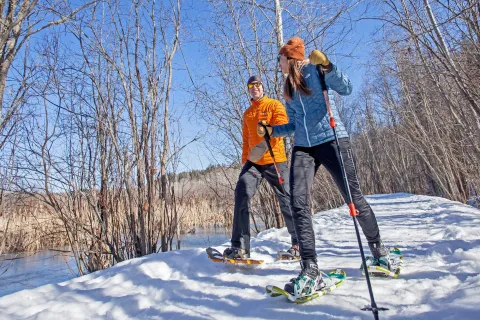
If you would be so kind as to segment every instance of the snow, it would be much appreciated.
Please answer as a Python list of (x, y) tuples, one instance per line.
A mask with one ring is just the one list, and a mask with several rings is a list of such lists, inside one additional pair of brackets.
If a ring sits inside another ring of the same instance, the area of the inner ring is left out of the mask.
[[(289, 247), (289, 236), (285, 228), (265, 230), (252, 240), (252, 257), (266, 260), (263, 265), (254, 266), (214, 263), (208, 259), (204, 249), (193, 249), (156, 254), (124, 262), (108, 269), (68, 281), (14, 293), (0, 298), (0, 319), (223, 319), (302, 319), (314, 317), (326, 319), (373, 319), (372, 313), (359, 309), (370, 304), (366, 281), (359, 270), (360, 260), (352, 219), (348, 214), (347, 206), (317, 213), (314, 219), (319, 266), (326, 272), (340, 267), (347, 272), (347, 281), (334, 292), (303, 305), (288, 303), (284, 297), (270, 298), (263, 289), (269, 284), (281, 286), (299, 272), (299, 263), (274, 263), (275, 252)], [(480, 319), (480, 211), (470, 206), (441, 198), (399, 193), (367, 197), (377, 216), (384, 241), (387, 246), (395, 246), (403, 250), (405, 263), (400, 279), (371, 279), (377, 305), (390, 309), (379, 314), (381, 319)], [(227, 244), (216, 248), (222, 251)]]

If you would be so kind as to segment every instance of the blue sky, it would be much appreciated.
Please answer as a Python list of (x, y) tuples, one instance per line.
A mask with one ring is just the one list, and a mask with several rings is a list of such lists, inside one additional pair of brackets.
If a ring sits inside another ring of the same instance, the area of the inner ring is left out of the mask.
[[(191, 32), (195, 35), (195, 30), (191, 28), (191, 19), (208, 17), (207, 9), (200, 1), (186, 0), (182, 4), (182, 25), (190, 30), (182, 30), (180, 36), (182, 44), (174, 59), (175, 69), (173, 84), (174, 88), (178, 88), (171, 98), (171, 110), (181, 125), (181, 144), (185, 144), (196, 137), (201, 137), (198, 141), (189, 144), (184, 150), (181, 156), (181, 162), (178, 169), (179, 172), (195, 169), (202, 169), (212, 164), (225, 163), (224, 159), (218, 157), (214, 158), (205, 147), (206, 141), (205, 137), (216, 132), (199, 119), (199, 115), (195, 113), (191, 102), (192, 98), (182, 89), (192, 85), (190, 78), (185, 69), (186, 62), (195, 80), (209, 74), (212, 67), (208, 58), (211, 52), (207, 52), (202, 44), (190, 38), (192, 36), (186, 32)], [(367, 20), (363, 20), (352, 24), (352, 29), (345, 40), (340, 43), (333, 52), (327, 51), (329, 58), (348, 74), (354, 85), (353, 97), (360, 89), (365, 73), (364, 65), (376, 61), (369, 56), (372, 45), (372, 34), (375, 30), (377, 23)], [(366, 10), (364, 5), (360, 5), (351, 12), (349, 16), (357, 16)], [(285, 41), (297, 34), (284, 33)], [(250, 105), (246, 94), (244, 110)], [(306, 49), (307, 54), (315, 48), (308, 45)], [(205, 18), (205, 25), (214, 25)]]
[[(178, 51), (174, 60), (176, 70), (174, 75), (173, 86), (180, 88), (171, 96), (171, 110), (181, 125), (181, 144), (184, 144), (196, 137), (201, 137), (198, 141), (190, 144), (185, 148), (181, 156), (181, 162), (178, 169), (179, 172), (195, 169), (202, 169), (212, 164), (221, 163), (226, 163), (225, 159), (213, 157), (205, 147), (207, 141), (206, 136), (216, 133), (199, 119), (199, 115), (194, 113), (193, 106), (190, 102), (192, 98), (181, 88), (191, 86), (191, 81), (185, 69), (184, 57), (195, 79), (208, 74), (212, 67), (208, 58), (209, 54), (199, 42), (189, 39), (189, 34), (183, 29), (180, 35), (182, 45), (181, 50)], [(337, 63), (350, 77), (354, 85), (353, 97), (360, 90), (365, 73), (365, 64), (375, 63), (375, 56), (370, 54), (373, 39), (372, 34), (379, 23), (367, 20), (363, 20), (352, 24), (352, 29), (347, 38), (339, 44), (334, 52), (326, 52), (332, 61)], [(182, 23), (186, 29), (191, 27), (190, 18), (202, 18), (207, 16), (207, 8), (200, 1), (186, 0), (182, 4)], [(351, 12), (351, 16), (358, 16), (367, 9), (362, 5), (357, 7)], [(296, 35), (285, 33), (284, 37), (285, 41)], [(245, 110), (249, 105), (249, 98), (245, 95)], [(308, 53), (315, 48), (307, 46), (306, 51)], [(205, 18), (205, 25), (214, 25)], [(39, 34), (34, 37), (39, 39), (43, 36)], [(372, 8), (368, 8), (370, 16)], [(187, 30), (195, 34), (195, 30)], [(68, 35), (64, 40), (70, 39)]]
[[(380, 23), (370, 20), (361, 20), (352, 24), (352, 29), (345, 40), (337, 46), (335, 52), (326, 52), (331, 60), (339, 65), (341, 69), (345, 71), (354, 85), (353, 98), (361, 89), (363, 80), (365, 76), (365, 64), (374, 63), (375, 59), (371, 53), (373, 45), (374, 34)], [(189, 99), (178, 94), (173, 98), (176, 103), (177, 114), (181, 114), (182, 133), (184, 142), (189, 141), (196, 136), (212, 134), (211, 130), (195, 115), (188, 105), (184, 107), (185, 101)], [(182, 155), (182, 159), (179, 171), (205, 168), (212, 163), (212, 158), (205, 149), (204, 139), (200, 139), (200, 141), (193, 143), (186, 147)], [(206, 74), (211, 67), (206, 56), (207, 54), (199, 43), (183, 39), (182, 47), (186, 60), (194, 75)], [(191, 82), (183, 70), (183, 58), (179, 52), (176, 58), (179, 74), (184, 73), (176, 78), (177, 83), (181, 82), (184, 85)], [(183, 16), (184, 20), (190, 18), (192, 14), (201, 18), (205, 13), (204, 8), (198, 8), (197, 4), (193, 4), (192, 10), (187, 10)], [(351, 16), (359, 16), (368, 9), (362, 5), (357, 7), (351, 12)], [(284, 34), (285, 42), (295, 34)], [(248, 97), (245, 96), (245, 109), (249, 106)], [(307, 46), (306, 53), (316, 48)], [(185, 8), (193, 2), (186, 1), (184, 7)], [(223, 159), (216, 159), (219, 163), (223, 163)], [(373, 8), (368, 8), (369, 16)]]

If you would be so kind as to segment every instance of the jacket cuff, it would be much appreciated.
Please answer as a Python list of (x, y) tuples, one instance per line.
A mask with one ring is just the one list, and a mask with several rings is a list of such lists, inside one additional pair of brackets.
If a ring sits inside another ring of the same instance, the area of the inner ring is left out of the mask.
[(338, 69), (337, 68), (335, 64), (331, 63), (331, 70), (327, 73), (325, 73), (325, 79), (329, 79), (331, 77), (336, 75)]

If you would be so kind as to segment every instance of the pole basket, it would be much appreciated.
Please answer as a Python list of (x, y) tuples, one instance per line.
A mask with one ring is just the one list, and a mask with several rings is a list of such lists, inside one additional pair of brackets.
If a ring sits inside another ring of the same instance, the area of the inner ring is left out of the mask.
[(371, 311), (375, 313), (378, 313), (378, 311), (385, 311), (389, 310), (388, 308), (380, 307), (374, 308), (367, 306), (363, 308), (360, 309), (363, 311)]

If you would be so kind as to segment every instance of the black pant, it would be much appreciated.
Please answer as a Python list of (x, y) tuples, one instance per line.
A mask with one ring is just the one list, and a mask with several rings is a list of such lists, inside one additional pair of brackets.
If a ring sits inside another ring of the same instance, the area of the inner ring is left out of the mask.
[(235, 203), (233, 225), (231, 244), (235, 247), (239, 247), (245, 249), (250, 253), (250, 200), (254, 195), (263, 178), (271, 185), (275, 192), (289, 233), (291, 237), (292, 244), (298, 244), (297, 240), (290, 208), (290, 201), (288, 167), (286, 162), (277, 163), (280, 173), (284, 180), (283, 186), (279, 183), (277, 174), (273, 164), (263, 165), (258, 165), (251, 162), (247, 161), (240, 174), (235, 191)]
[[(290, 175), (291, 204), (294, 223), (300, 248), (302, 259), (312, 259), (316, 260), (315, 243), (315, 239), (310, 212), (310, 200), (311, 192), (314, 176), (320, 165), (324, 165), (327, 170), (332, 176), (344, 199), (347, 203), (345, 187), (337, 151), (337, 145), (335, 141), (331, 141), (314, 147), (294, 147)], [(349, 139), (345, 138), (339, 140), (342, 155), (353, 202), (359, 213), (357, 217), (359, 223), (369, 243), (380, 241), (380, 235), (376, 218), (371, 208), (365, 199), (361, 192), (357, 177), (355, 165)]]

